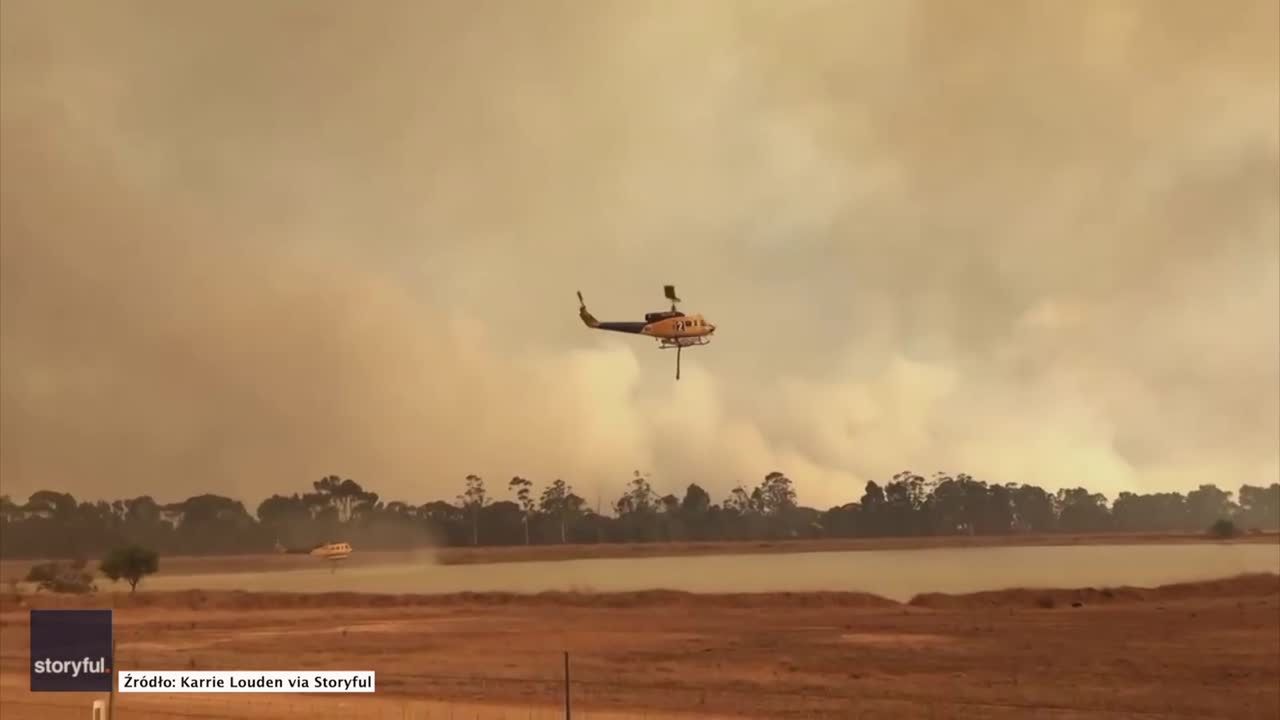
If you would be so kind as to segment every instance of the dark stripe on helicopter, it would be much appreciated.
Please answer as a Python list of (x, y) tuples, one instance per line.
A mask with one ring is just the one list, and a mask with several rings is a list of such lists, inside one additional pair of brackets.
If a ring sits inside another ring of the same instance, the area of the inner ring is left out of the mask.
[(650, 323), (642, 322), (602, 322), (595, 326), (599, 329), (638, 334)]

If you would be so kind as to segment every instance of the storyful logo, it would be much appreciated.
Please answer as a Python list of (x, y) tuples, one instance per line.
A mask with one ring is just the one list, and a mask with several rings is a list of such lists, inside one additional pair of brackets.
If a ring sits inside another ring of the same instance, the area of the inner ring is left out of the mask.
[(112, 610), (31, 610), (30, 615), (30, 690), (34, 692), (106, 692), (112, 690), (113, 678), (112, 635)]

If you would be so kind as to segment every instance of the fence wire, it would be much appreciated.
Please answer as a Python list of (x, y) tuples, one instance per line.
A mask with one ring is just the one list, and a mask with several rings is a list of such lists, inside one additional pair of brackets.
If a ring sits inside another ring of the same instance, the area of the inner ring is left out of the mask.
[[(481, 676), (441, 673), (379, 673), (375, 694), (202, 694), (116, 693), (110, 720), (161, 720), (198, 719), (254, 720), (307, 718), (311, 720), (369, 718), (376, 720), (578, 720), (659, 720), (663, 718), (777, 718), (781, 720), (812, 718), (966, 720), (970, 718), (1068, 720), (1191, 720), (1205, 715), (1172, 706), (1159, 711), (1120, 707), (1067, 706), (1030, 700), (994, 702), (959, 697), (939, 698), (886, 694), (871, 695), (854, 689), (747, 685), (709, 688), (692, 686), (677, 679), (662, 682), (569, 676), (567, 710), (562, 669), (550, 667), (538, 675), (500, 674)], [(107, 700), (107, 694), (29, 693), (22, 684), (8, 683), (0, 696), (0, 716), (5, 720), (65, 720), (91, 718), (94, 699)], [(1247, 707), (1257, 708), (1258, 717), (1271, 718), (1276, 699), (1264, 693), (1255, 698), (1234, 697), (1235, 717), (1251, 717)], [(644, 698), (648, 709), (634, 709), (637, 698)], [(14, 658), (3, 656), (5, 666), (12, 670)]]

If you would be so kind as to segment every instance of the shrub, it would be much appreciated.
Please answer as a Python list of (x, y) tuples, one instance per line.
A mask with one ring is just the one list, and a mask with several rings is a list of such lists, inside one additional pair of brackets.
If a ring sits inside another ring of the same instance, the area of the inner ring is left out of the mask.
[(1217, 538), (1232, 538), (1240, 533), (1234, 523), (1228, 519), (1223, 518), (1216, 521), (1209, 529), (1209, 534)]
[(55, 562), (47, 562), (32, 566), (25, 578), (25, 581), (38, 584), (53, 580), (59, 574), (59, 565)]
[(60, 593), (85, 594), (93, 592), (97, 589), (92, 580), (92, 576), (88, 573), (76, 568), (74, 564), (66, 565), (55, 562), (48, 562), (32, 566), (25, 580), (36, 584), (38, 590)]

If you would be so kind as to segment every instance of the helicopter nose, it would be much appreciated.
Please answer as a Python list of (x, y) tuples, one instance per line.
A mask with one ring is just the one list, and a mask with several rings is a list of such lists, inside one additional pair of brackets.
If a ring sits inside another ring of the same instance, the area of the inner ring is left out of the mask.
[(713, 324), (708, 323), (708, 333), (710, 334), (715, 332), (717, 327)]

